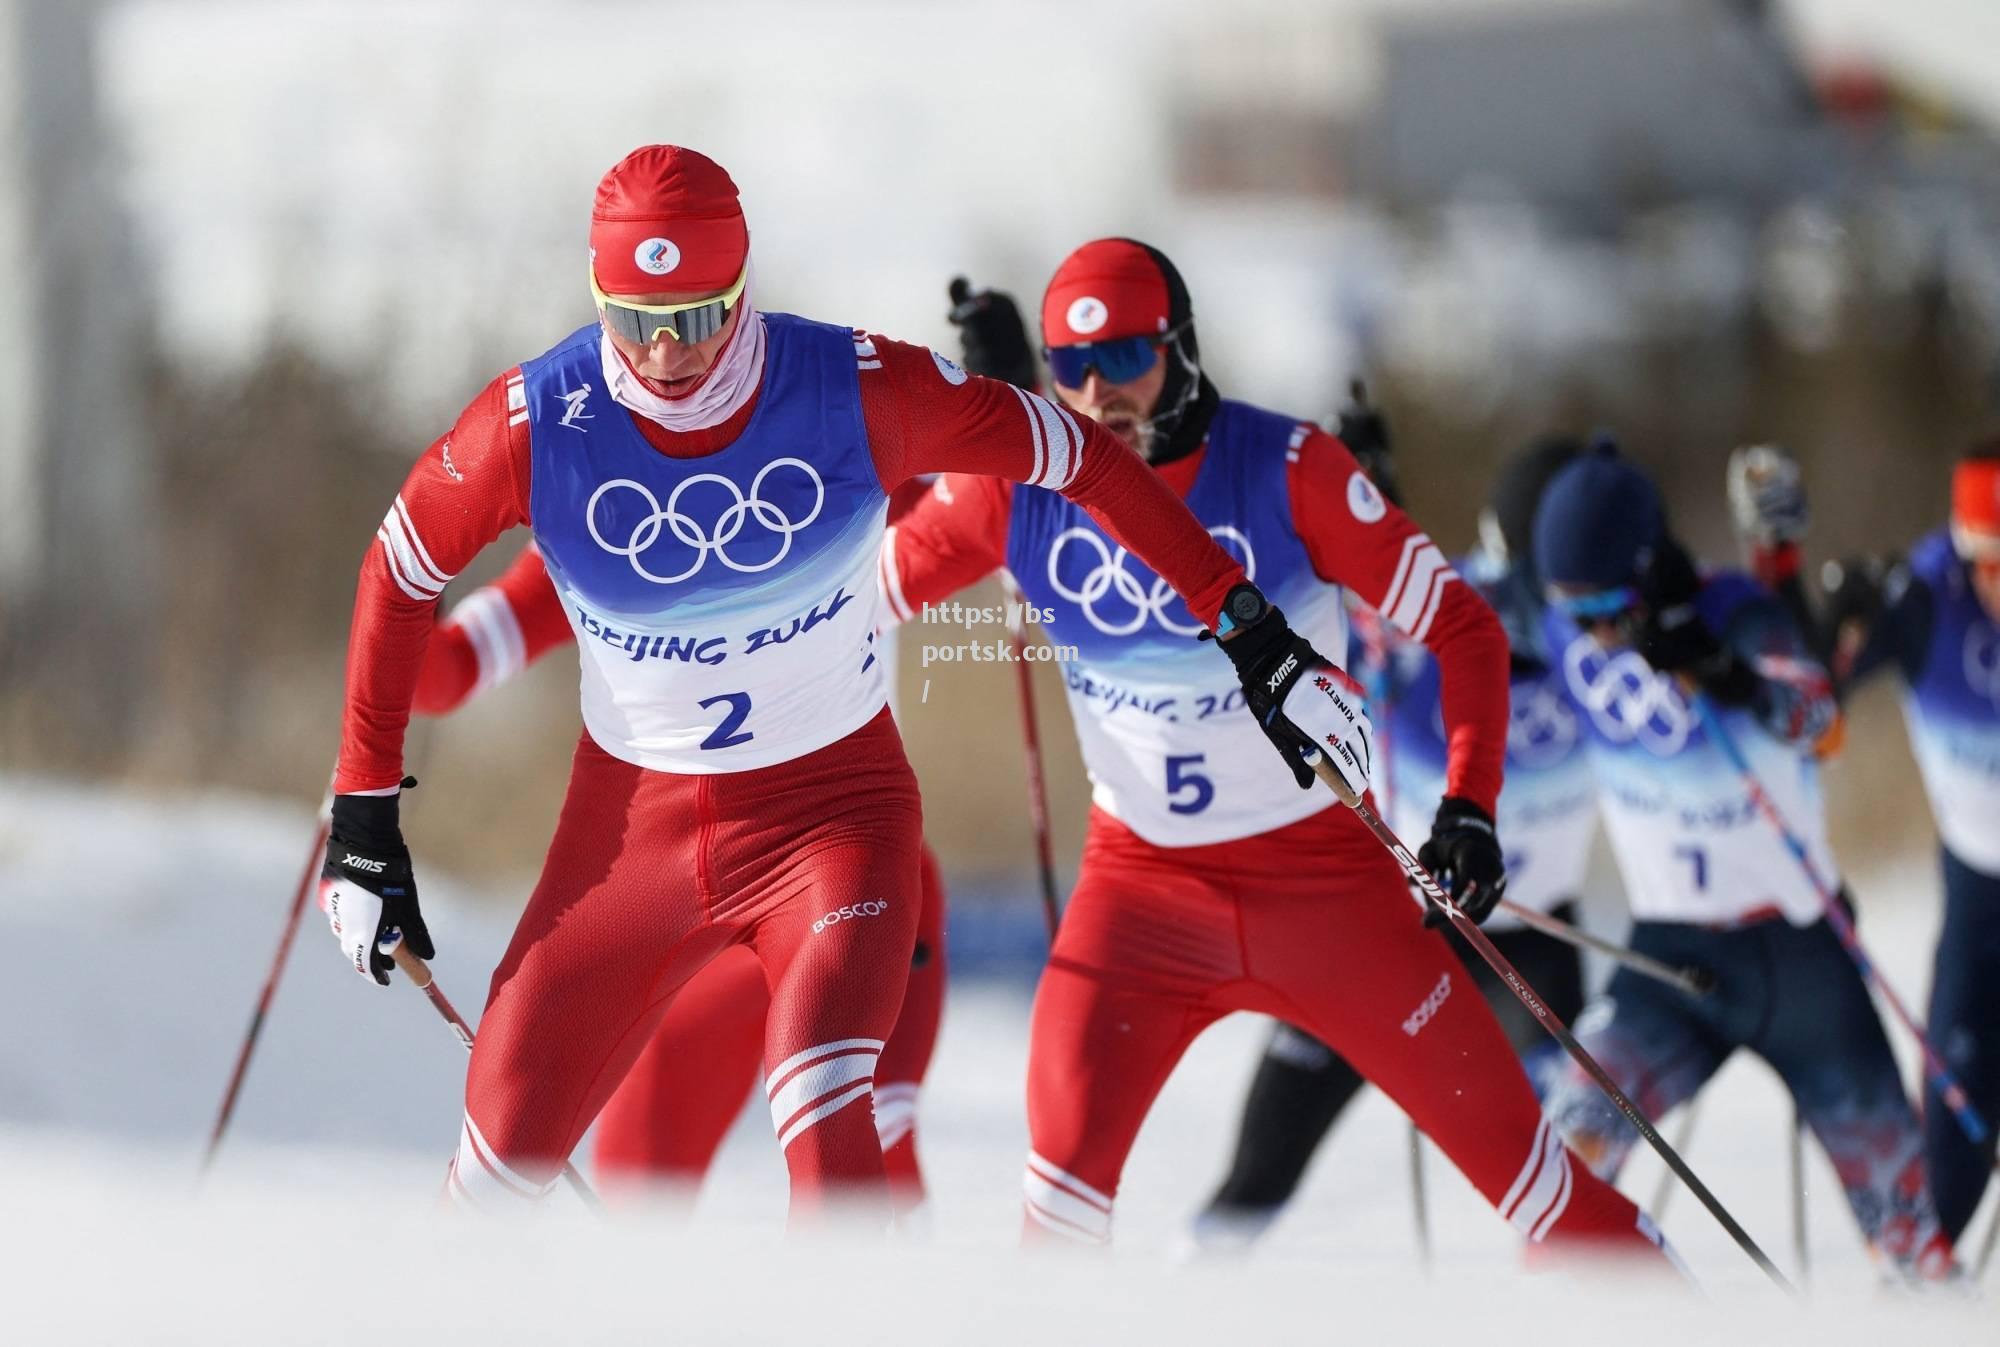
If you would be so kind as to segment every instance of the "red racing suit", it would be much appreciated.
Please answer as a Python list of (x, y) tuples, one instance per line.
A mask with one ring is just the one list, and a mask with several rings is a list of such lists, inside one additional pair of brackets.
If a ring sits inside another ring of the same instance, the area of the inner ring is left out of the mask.
[[(1105, 432), (1011, 386), (970, 376), (927, 349), (852, 332), (792, 318), (749, 314), (772, 334), (757, 393), (716, 427), (674, 434), (613, 402), (598, 379), (588, 329), (494, 380), (415, 464), (362, 563), (351, 635), (337, 792), (390, 793), (401, 779), (404, 734), (443, 587), (507, 527), (531, 525), (555, 571), (549, 539), (561, 538), (572, 566), (621, 567), (626, 594), (655, 583), (657, 606), (630, 622), (616, 610), (587, 614), (595, 646), (585, 657), (585, 732), (543, 871), (489, 988), (447, 1191), (475, 1207), (540, 1196), (652, 1037), (678, 989), (723, 949), (747, 945), (761, 965), (771, 1001), (763, 1041), (766, 1095), (791, 1178), (795, 1215), (838, 1193), (882, 1202), (887, 1184), (871, 1099), (878, 1059), (903, 1002), (920, 910), (921, 811), (915, 783), (886, 707), (834, 739), (796, 714), (838, 686), (848, 717), (868, 702), (837, 679), (882, 677), (859, 662), (860, 636), (877, 628), (876, 593), (852, 594), (792, 619), (750, 608), (759, 625), (711, 636), (737, 652), (797, 636), (792, 651), (852, 635), (855, 659), (803, 686), (761, 688), (793, 713), (779, 731), (742, 725), (738, 707), (701, 743), (745, 764), (681, 772), (644, 766), (633, 739), (602, 743), (603, 726), (628, 723), (681, 751), (709, 645), (669, 634), (677, 610), (713, 612), (715, 596), (763, 602), (774, 576), (792, 586), (810, 581), (810, 544), (782, 564), (727, 556), (767, 475), (798, 507), (779, 530), (756, 517), (766, 547), (810, 525), (852, 554), (880, 537), (886, 494), (918, 473), (987, 473), (1059, 488), (1164, 574), (1204, 622), (1243, 574), (1163, 485)], [(657, 494), (651, 528), (630, 523), (642, 477), (719, 482), (737, 495), (734, 517), (709, 493), (697, 533), (695, 563), (671, 575), (639, 554), (663, 539)], [(815, 398), (842, 411), (814, 432), (773, 445), (769, 424), (794, 424)], [(616, 479), (579, 478), (604, 445), (623, 455)], [(599, 498), (615, 487), (610, 527), (626, 530), (600, 537)], [(536, 520), (530, 507), (545, 497), (576, 513)], [(630, 450), (635, 434), (665, 461), (641, 464)], [(800, 504), (801, 482), (838, 507)], [(872, 483), (857, 476), (857, 445), (872, 465)], [(712, 457), (699, 474), (672, 461)], [(576, 456), (549, 455), (558, 434)]]
[[(595, 1176), (602, 1191), (697, 1188), (742, 1109), (758, 1074), (770, 998), (762, 968), (746, 947), (727, 949), (693, 977), (674, 997), (652, 1039), (598, 1116), (593, 1151)], [(453, 712), (475, 693), (501, 683), (574, 636), (538, 551), (530, 544), (495, 582), (464, 597), (439, 624), (426, 654), (413, 707), (419, 714), (442, 716)], [(873, 1105), (893, 1199), (899, 1211), (921, 1206), (925, 1193), (916, 1137), (918, 1099), (941, 1025), (947, 961), (945, 937), (946, 896), (936, 858), (926, 844), (922, 852), (922, 903), (906, 998), (877, 1063)], [(895, 520), (924, 493), (923, 483), (912, 480), (892, 496), (888, 518)]]
[[(1334, 1047), (1398, 1103), (1519, 1231), (1531, 1239), (1572, 1238), (1651, 1249), (1651, 1223), (1571, 1156), (1545, 1119), (1500, 1026), (1439, 935), (1422, 928), (1394, 859), (1333, 796), (1298, 802), (1285, 775), (1261, 803), (1225, 811), (1229, 777), (1212, 756), (1222, 740), (1196, 738), (1230, 694), (1197, 670), (1182, 688), (1149, 682), (1172, 643), (1118, 666), (1120, 646), (1158, 625), (1186, 632), (1117, 554), (1064, 513), (1039, 532), (1021, 513), (1049, 514), (1050, 503), (996, 481), (945, 476), (884, 543), (884, 586), (904, 619), (1005, 564), (1032, 599), (1043, 571), (1057, 602), (1042, 614), (1049, 641), (1083, 652), (1064, 669), (1095, 794), (1079, 876), (1033, 1008), (1028, 1089), (1031, 1150), (1025, 1174), (1025, 1236), (1106, 1243), (1123, 1163), (1153, 1100), (1194, 1036), (1225, 1013), (1251, 1009), (1300, 1026)], [(1371, 488), (1347, 449), (1330, 434), (1226, 402), (1201, 451), (1157, 470), (1212, 532), (1267, 563), (1251, 576), (1268, 594), (1283, 593), (1291, 621), (1324, 654), (1340, 652), (1338, 594), (1345, 585), (1434, 652), (1442, 669), (1449, 791), (1492, 811), (1499, 790), (1508, 719), (1508, 649), (1499, 621), (1415, 525)], [(1310, 576), (1272, 575), (1270, 562), (1301, 554)], [(1267, 777), (1236, 774), (1238, 793), (1265, 792)], [(1264, 485), (1232, 498), (1216, 478)], [(1262, 434), (1217, 437), (1224, 421)]]

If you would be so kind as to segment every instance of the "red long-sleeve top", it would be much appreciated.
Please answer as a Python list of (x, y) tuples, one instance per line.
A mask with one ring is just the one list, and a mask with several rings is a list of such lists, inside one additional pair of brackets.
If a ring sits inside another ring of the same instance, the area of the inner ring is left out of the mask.
[[(925, 348), (857, 332), (856, 352), (863, 416), (877, 473), (887, 492), (919, 474), (946, 472), (1049, 484), (1087, 510), (1104, 529), (1166, 579), (1201, 620), (1212, 624), (1228, 588), (1244, 579), (1241, 566), (1212, 541), (1169, 487), (1103, 429), (999, 381), (967, 376)], [(512, 526), (530, 523), (531, 452), (518, 366), (493, 380), (415, 464), (362, 563), (350, 635), (342, 741), (334, 788), (341, 793), (392, 792), (402, 775), (402, 745), (442, 590), (488, 543)], [(671, 457), (696, 457), (716, 452), (738, 438), (757, 404), (755, 397), (717, 427), (677, 434), (626, 410), (651, 445)]]
[[(1509, 717), (1508, 645), (1502, 626), (1487, 604), (1447, 566), (1437, 547), (1405, 513), (1386, 502), (1380, 517), (1364, 523), (1350, 505), (1350, 491), (1360, 469), (1352, 455), (1335, 436), (1310, 426), (1289, 461), (1287, 479), (1292, 521), (1319, 579), (1346, 587), (1435, 654), (1442, 674), (1442, 711), (1448, 742), (1447, 793), (1469, 799), (1492, 813), (1501, 787)], [(1013, 487), (1006, 481), (947, 475), (887, 534), (882, 555), (882, 582), (900, 618), (942, 599), (1005, 565)], [(1191, 489), (1207, 451), (1205, 447), (1150, 474), (1183, 499)], [(1338, 662), (1345, 652), (1321, 651)]]

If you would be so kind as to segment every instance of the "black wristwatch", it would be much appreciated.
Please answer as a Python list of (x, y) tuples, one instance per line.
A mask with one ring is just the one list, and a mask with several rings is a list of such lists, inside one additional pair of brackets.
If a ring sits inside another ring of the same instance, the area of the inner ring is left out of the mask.
[(1256, 587), (1247, 583), (1240, 583), (1232, 588), (1224, 597), (1219, 614), (1217, 628), (1218, 634), (1225, 634), (1234, 630), (1252, 626), (1271, 611), (1271, 605)]

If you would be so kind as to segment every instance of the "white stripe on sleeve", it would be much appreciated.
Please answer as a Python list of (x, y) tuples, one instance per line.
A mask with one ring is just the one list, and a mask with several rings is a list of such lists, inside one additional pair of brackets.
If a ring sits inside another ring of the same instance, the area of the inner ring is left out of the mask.
[(1042, 419), (1035, 410), (1031, 399), (1036, 400), (1033, 395), (1013, 387), (1013, 392), (1020, 402), (1029, 422), (1033, 440), (1033, 463), (1030, 474), (1023, 480), (1029, 485), (1039, 485), (1047, 469), (1048, 454), (1044, 441), (1045, 435)]
[(475, 690), (484, 690), (501, 684), (520, 672), (525, 665), (525, 639), (511, 604), (499, 589), (488, 585), (476, 591), (453, 609), (447, 623), (464, 629), (477, 657), (478, 672)]

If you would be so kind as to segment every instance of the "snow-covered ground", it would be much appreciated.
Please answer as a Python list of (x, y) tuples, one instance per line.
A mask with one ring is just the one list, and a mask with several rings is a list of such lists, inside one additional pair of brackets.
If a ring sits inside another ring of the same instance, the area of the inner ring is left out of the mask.
[[(365, 986), (336, 959), (317, 913), (309, 913), (217, 1172), (197, 1191), (196, 1162), (312, 831), (304, 810), (235, 798), (149, 799), (37, 780), (0, 777), (0, 943), (12, 953), (0, 990), (0, 1159), (11, 1179), (0, 1219), (8, 1342), (340, 1342), (414, 1336), (433, 1342), (899, 1340), (1211, 1342), (1280, 1334), (1394, 1344), (1474, 1331), (1486, 1342), (1810, 1341), (1879, 1343), (1890, 1330), (1949, 1343), (2000, 1341), (1990, 1306), (1953, 1298), (1914, 1302), (1878, 1288), (1823, 1160), (1811, 1153), (1807, 1178), (1814, 1298), (1806, 1312), (1785, 1306), (1685, 1192), (1674, 1197), (1663, 1222), (1708, 1297), (1584, 1280), (1575, 1272), (1522, 1276), (1512, 1235), (1434, 1153), (1428, 1166), (1435, 1266), (1427, 1281), (1416, 1264), (1403, 1121), (1373, 1094), (1344, 1121), (1295, 1206), (1251, 1262), (1190, 1268), (1173, 1260), (1188, 1217), (1218, 1177), (1263, 1027), (1241, 1016), (1204, 1036), (1169, 1085), (1135, 1151), (1121, 1191), (1114, 1257), (1050, 1262), (1016, 1254), (1027, 986), (966, 979), (954, 987), (923, 1111), (923, 1146), (934, 1195), (927, 1241), (860, 1235), (781, 1243), (784, 1175), (760, 1112), (745, 1113), (690, 1220), (638, 1213), (601, 1223), (561, 1200), (534, 1222), (483, 1228), (439, 1215), (433, 1201), (455, 1135), (465, 1055), (417, 993)], [(1688, 1159), (1788, 1272), (1794, 1269), (1784, 1145), (1790, 1110), (1765, 1067), (1736, 1061), (1707, 1093)], [(471, 1015), (505, 936), (507, 909), (424, 873), (441, 986)], [(1865, 934), (1906, 995), (1920, 995), (1935, 921), (1928, 866), (1912, 868), (1899, 899), (1865, 909)], [(1624, 1177), (1628, 1192), (1650, 1201), (1660, 1168), (1643, 1155)]]

